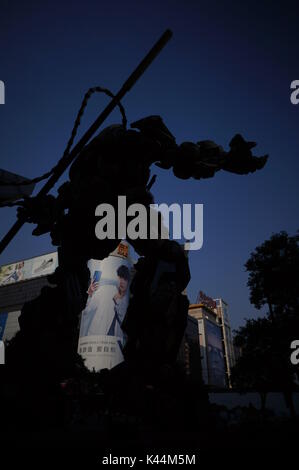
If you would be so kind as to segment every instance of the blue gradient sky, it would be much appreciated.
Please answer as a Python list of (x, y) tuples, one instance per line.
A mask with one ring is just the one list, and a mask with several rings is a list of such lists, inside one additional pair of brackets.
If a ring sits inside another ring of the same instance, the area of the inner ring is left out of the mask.
[[(130, 121), (152, 114), (160, 114), (179, 143), (184, 140), (212, 139), (226, 147), (236, 131), (242, 133), (246, 139), (258, 141), (256, 155), (270, 154), (269, 162), (263, 171), (247, 176), (239, 176), (219, 171), (214, 179), (202, 181), (176, 179), (170, 172), (156, 171), (158, 178), (153, 190), (157, 202), (204, 203), (204, 247), (190, 255), (192, 278), (188, 290), (190, 300), (194, 301), (199, 288), (214, 297), (223, 297), (229, 304), (233, 328), (243, 323), (244, 317), (255, 317), (260, 314), (249, 304), (244, 265), (251, 251), (274, 232), (285, 230), (293, 234), (298, 228), (298, 138), (299, 106), (290, 104), (290, 82), (299, 78), (298, 51), (298, 9), (295, 2), (284, 1), (280, 6), (270, 1), (249, 2), (209, 1), (117, 1), (104, 2), (98, 1), (2, 1), (0, 20), (0, 78), (6, 84), (6, 104), (0, 107), (0, 167), (32, 178), (51, 168), (62, 154), (83, 94), (90, 86), (103, 85), (115, 92), (166, 28), (173, 29), (174, 37), (151, 67), (123, 101)], [(48, 235), (37, 238), (31, 236), (32, 226), (25, 226), (0, 258), (1, 264), (43, 253), (52, 249)], [(81, 131), (85, 130), (107, 101), (97, 95), (88, 109)], [(0, 236), (4, 235), (15, 219), (15, 209), (1, 209)], [(116, 110), (107, 123), (120, 121)]]

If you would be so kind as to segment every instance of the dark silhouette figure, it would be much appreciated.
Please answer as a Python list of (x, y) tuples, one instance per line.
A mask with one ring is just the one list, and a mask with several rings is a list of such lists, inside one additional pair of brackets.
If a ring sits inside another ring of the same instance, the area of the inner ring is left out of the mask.
[[(28, 395), (34, 387), (40, 392), (55, 391), (63, 379), (76, 376), (83, 366), (81, 358), (77, 353), (79, 315), (85, 306), (89, 281), (88, 259), (105, 259), (116, 247), (121, 240), (97, 240), (95, 233), (96, 218), (95, 209), (101, 203), (109, 203), (116, 208), (119, 194), (127, 197), (127, 205), (140, 202), (148, 208), (153, 201), (151, 192), (150, 167), (154, 164), (167, 170), (172, 169), (175, 176), (184, 179), (212, 178), (220, 169), (238, 174), (248, 174), (264, 167), (267, 157), (253, 157), (251, 151), (256, 143), (246, 141), (238, 134), (231, 141), (228, 153), (212, 141), (184, 142), (179, 146), (159, 116), (150, 116), (132, 124), (132, 129), (126, 129), (124, 125), (108, 126), (84, 148), (70, 168), (68, 181), (58, 189), (58, 196), (41, 196), (25, 200), (19, 211), (20, 216), (27, 221), (38, 224), (32, 234), (39, 235), (50, 231), (53, 245), (58, 246), (59, 266), (49, 278), (52, 287), (44, 287), (39, 297), (23, 306), (19, 320), (20, 330), (7, 348), (6, 380), (28, 386)], [(109, 374), (112, 384), (116, 379), (130, 376), (145, 384), (158, 383), (175, 361), (186, 325), (188, 309), (188, 298), (182, 294), (190, 279), (188, 260), (181, 246), (174, 241), (159, 238), (155, 240), (147, 239), (127, 240), (140, 256), (136, 267), (136, 274), (131, 286), (132, 297), (122, 327), (128, 338), (124, 351), (125, 362)]]

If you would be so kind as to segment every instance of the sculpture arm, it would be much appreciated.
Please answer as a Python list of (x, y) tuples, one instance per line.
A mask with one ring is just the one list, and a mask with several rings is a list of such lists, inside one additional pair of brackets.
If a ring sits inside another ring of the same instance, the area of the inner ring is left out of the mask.
[(161, 168), (166, 169), (172, 168), (175, 175), (180, 178), (185, 179), (192, 177), (196, 179), (207, 178), (213, 177), (218, 170), (223, 170), (239, 174), (247, 174), (263, 168), (266, 163), (268, 156), (256, 157), (252, 155), (251, 150), (256, 145), (255, 142), (248, 142), (239, 134), (235, 135), (229, 144), (230, 150), (227, 152), (219, 145), (209, 140), (200, 141), (196, 143), (187, 142), (177, 145), (175, 138), (166, 126), (160, 116), (149, 116), (131, 124), (131, 127), (136, 128), (153, 144), (152, 156), (153, 154), (152, 162)]
[(229, 142), (230, 149), (228, 152), (224, 151), (223, 147), (209, 140), (202, 141), (195, 143), (189, 142), (185, 142), (173, 149), (169, 149), (156, 164), (159, 167), (168, 169), (172, 167), (174, 173), (178, 178), (185, 179), (192, 177), (196, 179), (209, 178), (214, 176), (217, 171), (223, 170), (238, 174), (247, 174), (263, 168), (266, 163), (268, 156), (257, 157), (253, 156), (251, 150), (256, 144), (253, 142), (247, 142), (239, 133)]

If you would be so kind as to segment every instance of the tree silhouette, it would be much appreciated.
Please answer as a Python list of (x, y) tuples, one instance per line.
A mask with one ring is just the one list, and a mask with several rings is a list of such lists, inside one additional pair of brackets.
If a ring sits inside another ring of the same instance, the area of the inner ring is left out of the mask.
[(265, 305), (268, 305), (270, 317), (284, 313), (298, 315), (299, 309), (299, 235), (291, 236), (282, 231), (282, 232), (272, 235), (270, 239), (265, 241), (262, 245), (258, 246), (244, 266), (249, 273), (248, 286), (250, 290), (250, 302), (258, 309)]
[(261, 394), (263, 411), (265, 407), (266, 394), (270, 391), (282, 391), (292, 418), (296, 416), (291, 392), (298, 388), (298, 366), (293, 365), (290, 360), (291, 351), (290, 346), (299, 331), (299, 235), (289, 236), (285, 231), (273, 235), (254, 251), (245, 266), (249, 274), (250, 301), (258, 309), (267, 304), (269, 310), (266, 317), (255, 320), (247, 320), (245, 325), (236, 332), (235, 345), (241, 348), (242, 354), (233, 370), (232, 377), (233, 385), (241, 389), (256, 390)]
[(251, 319), (246, 321), (246, 325), (239, 329), (235, 337), (235, 345), (241, 349), (242, 353), (233, 369), (231, 378), (233, 386), (237, 388), (241, 391), (257, 391), (261, 397), (261, 409), (264, 416), (266, 401), (266, 397), (269, 390), (273, 390), (275, 379), (275, 373), (273, 370), (273, 355), (271, 335), (271, 324), (267, 318), (260, 318), (256, 320)]

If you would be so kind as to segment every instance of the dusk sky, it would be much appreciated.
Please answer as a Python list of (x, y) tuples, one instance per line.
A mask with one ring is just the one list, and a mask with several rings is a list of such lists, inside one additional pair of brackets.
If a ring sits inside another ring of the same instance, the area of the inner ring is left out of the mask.
[[(156, 203), (204, 203), (204, 242), (202, 250), (190, 252), (191, 281), (188, 288), (189, 300), (194, 303), (198, 289), (213, 297), (221, 297), (229, 303), (231, 322), (234, 329), (242, 324), (245, 318), (255, 317), (261, 314), (250, 305), (244, 264), (253, 250), (273, 233), (283, 230), (293, 234), (298, 230), (299, 107), (290, 102), (290, 83), (299, 78), (298, 47), (299, 41), (298, 2), (260, 2), (201, 1), (63, 1), (2, 1), (0, 9), (0, 79), (5, 83), (6, 103), (0, 106), (0, 168), (29, 177), (38, 176), (52, 167), (62, 155), (83, 96), (89, 87), (98, 85), (108, 87), (115, 93), (165, 29), (170, 28), (174, 33), (173, 38), (123, 101), (130, 122), (152, 114), (160, 114), (178, 142), (211, 139), (228, 149), (229, 140), (238, 132), (248, 140), (257, 141), (255, 155), (269, 154), (268, 163), (263, 170), (247, 176), (218, 172), (214, 178), (200, 181), (177, 179), (171, 172), (152, 167), (158, 178), (152, 190)], [(49, 236), (35, 237), (31, 235), (33, 226), (27, 225), (18, 234), (0, 258), (0, 265), (53, 250)], [(107, 103), (107, 97), (99, 95), (92, 98), (78, 135), (83, 133)], [(16, 219), (15, 208), (1, 209), (0, 237), (4, 235)], [(117, 109), (105, 123), (121, 122)], [(65, 172), (59, 183), (68, 178)]]

